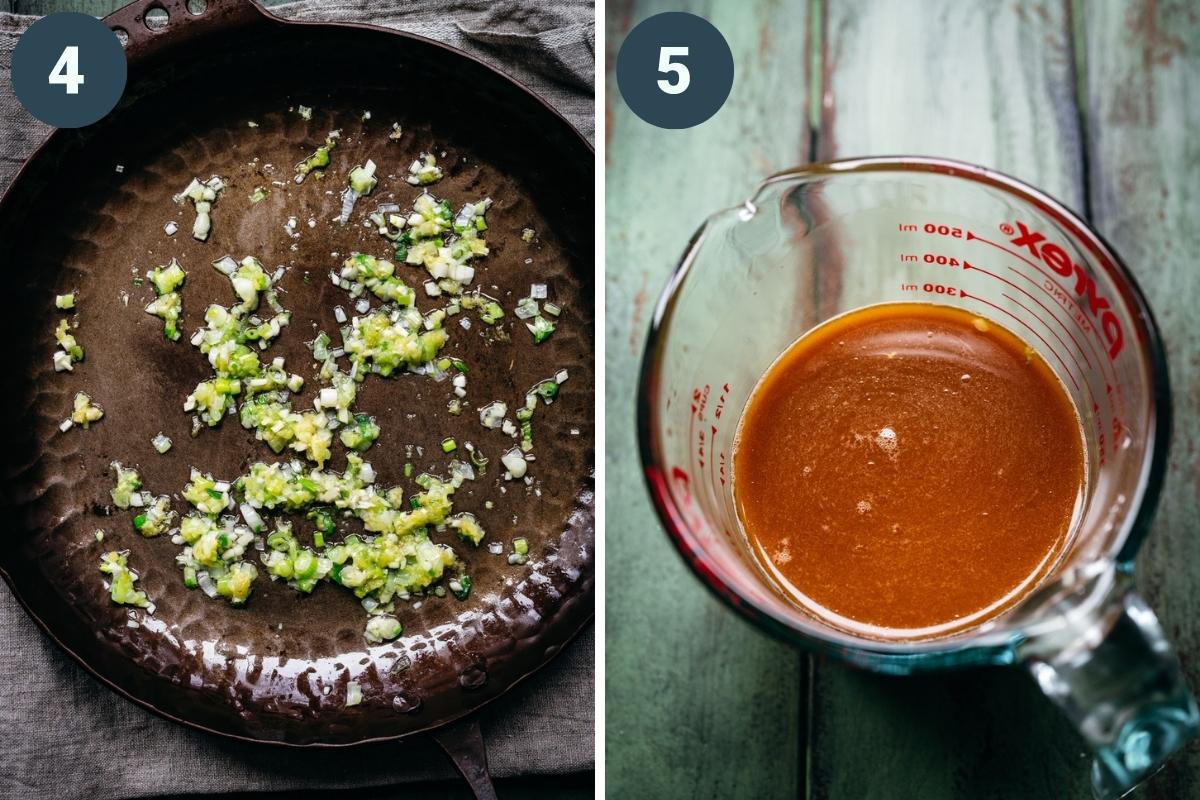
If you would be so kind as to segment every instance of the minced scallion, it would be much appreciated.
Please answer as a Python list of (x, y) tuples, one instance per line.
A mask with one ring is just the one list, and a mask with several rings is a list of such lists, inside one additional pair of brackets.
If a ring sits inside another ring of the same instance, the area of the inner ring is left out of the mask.
[(349, 449), (362, 452), (368, 449), (380, 434), (380, 428), (371, 417), (365, 414), (355, 414), (353, 424), (341, 431), (340, 438), (342, 444)]
[(378, 615), (370, 618), (367, 623), (363, 637), (370, 643), (380, 643), (397, 638), (403, 631), (403, 626), (395, 617), (388, 615)]
[(539, 307), (537, 301), (531, 297), (525, 297), (518, 301), (514, 309), (514, 314), (518, 319), (525, 320), (533, 318), (539, 314)]
[(56, 295), (55, 302), (57, 308), (61, 310), (69, 310), (74, 308), (76, 300), (74, 291), (68, 294)]
[(480, 422), (485, 428), (494, 429), (500, 427), (507, 413), (508, 409), (505, 403), (499, 401), (495, 401), (480, 409)]
[(500, 319), (504, 316), (504, 312), (500, 305), (493, 301), (484, 305), (480, 314), (480, 319), (485, 323), (491, 325), (495, 324)]
[(519, 449), (513, 448), (501, 456), (501, 463), (514, 479), (518, 479), (523, 478), (527, 470), (527, 462)]
[(340, 273), (341, 278), (351, 282), (351, 296), (356, 296), (355, 286), (359, 284), (359, 294), (364, 287), (382, 300), (402, 306), (412, 306), (415, 301), (415, 293), (406, 283), (394, 275), (395, 267), (391, 262), (361, 253), (355, 253), (346, 260)]
[(125, 509), (130, 507), (133, 493), (139, 491), (142, 485), (138, 472), (134, 469), (125, 467), (117, 461), (113, 461), (110, 465), (115, 473), (115, 484), (110, 493), (113, 503), (119, 508)]
[(348, 179), (348, 186), (342, 196), (342, 206), (338, 222), (344, 224), (348, 221), (353, 209), (359, 198), (372, 192), (378, 181), (374, 174), (376, 170), (376, 164), (369, 159), (365, 165), (357, 166), (351, 170)]
[(469, 575), (464, 574), (448, 582), (448, 587), (458, 600), (465, 601), (469, 595), (472, 583)]
[(521, 237), (524, 242), (529, 243), (535, 240), (536, 232), (531, 228), (524, 228)]
[(73, 371), (73, 364), (83, 361), (85, 355), (84, 350), (78, 343), (71, 331), (72, 327), (68, 319), (61, 319), (55, 329), (55, 339), (60, 350), (56, 352), (53, 358), (54, 367), (56, 371)]
[(188, 186), (179, 194), (174, 197), (174, 201), (178, 204), (183, 204), (185, 200), (191, 200), (197, 214), (192, 233), (195, 239), (202, 241), (206, 240), (211, 229), (211, 210), (220, 192), (226, 187), (220, 176), (214, 176), (205, 182), (201, 182), (198, 178), (194, 178)]
[(456, 296), (462, 293), (462, 287), (474, 281), (475, 269), (471, 263), (473, 259), (488, 255), (489, 248), (480, 233), (487, 228), (484, 216), (491, 203), (490, 198), (474, 203), (468, 203), (455, 217), (448, 202), (436, 199), (426, 192), (417, 197), (413, 205), (413, 210), (406, 220), (408, 231), (394, 238), (397, 258), (415, 266), (424, 266), (431, 278), (436, 294), (427, 289), (427, 293), (434, 297), (444, 292)]
[(52, 361), (56, 372), (73, 371), (73, 366), (71, 358), (69, 354), (60, 350), (56, 350), (53, 354)]
[(526, 326), (533, 336), (534, 342), (539, 344), (546, 340), (555, 331), (555, 324), (539, 315), (533, 318), (532, 322), (527, 322)]
[(297, 113), (306, 121), (311, 121), (313, 114), (313, 110), (312, 108), (301, 104), (297, 106)]
[(295, 168), (295, 183), (301, 183), (311, 173), (320, 177), (323, 171), (330, 163), (330, 151), (336, 147), (338, 132), (334, 131), (327, 136), (323, 145), (319, 146), (308, 158), (298, 163)]
[(392, 128), (388, 135), (388, 139), (392, 141), (397, 141), (402, 137), (403, 129), (399, 123), (393, 123)]
[(301, 546), (294, 535), (290, 523), (278, 522), (275, 530), (266, 538), (266, 544), (269, 551), (262, 559), (267, 572), (272, 575), (284, 579), (292, 588), (304, 593), (311, 593), (319, 581), (331, 572), (333, 564), (329, 558), (317, 555), (313, 550)]
[(160, 317), (164, 321), (163, 334), (165, 338), (175, 341), (181, 337), (178, 325), (182, 310), (181, 296), (176, 292), (170, 292), (157, 298), (144, 308), (147, 313)]
[[(452, 547), (432, 539), (452, 531), (465, 542), (479, 546), (486, 533), (473, 513), (453, 513), (453, 494), (489, 462), (470, 442), (463, 444), (472, 458), (450, 462), (448, 480), (426, 473), (416, 476), (414, 493), (376, 483), (376, 472), (359, 454), (371, 447), (382, 432), (372, 416), (354, 411), (359, 385), (369, 375), (387, 377), (405, 370), (438, 382), (450, 377), (458, 412), (465, 406), (467, 364), (442, 353), (450, 339), (445, 320), (463, 310), (475, 310), (484, 324), (497, 325), (507, 313), (498, 300), (464, 288), (475, 281), (477, 259), (490, 254), (485, 238), (490, 198), (464, 204), (456, 214), (449, 202), (422, 191), (407, 214), (395, 202), (383, 202), (363, 220), (394, 246), (395, 262), (355, 252), (329, 278), (351, 297), (336, 312), (341, 345), (321, 331), (311, 344), (317, 383), (311, 409), (299, 407), (304, 378), (287, 370), (283, 358), (262, 355), (292, 321), (273, 285), (286, 270), (281, 264), (272, 278), (255, 257), (219, 259), (213, 266), (229, 278), (238, 300), (232, 306), (210, 305), (192, 342), (213, 368), (186, 399), (184, 409), (194, 413), (193, 434), (232, 415), (277, 453), (292, 451), (308, 459), (253, 463), (236, 481), (223, 482), (195, 468), (180, 495), (191, 507), (170, 537), (183, 548), (177, 559), (185, 585), (239, 605), (247, 602), (260, 570), (306, 594), (324, 579), (354, 592), (368, 616), (363, 638), (376, 643), (396, 638), (404, 630), (393, 614), (397, 600), (452, 594), (465, 601), (472, 581)], [(481, 422), (521, 441), (501, 457), (510, 479), (524, 478), (532, 434), (530, 419), (538, 397), (549, 403), (559, 392), (557, 378), (534, 386), (514, 425), (503, 402), (481, 410)], [(146, 537), (165, 533), (175, 517), (170, 498), (143, 491), (136, 472), (116, 465), (118, 488), (136, 529)], [(179, 289), (186, 277), (177, 260), (148, 273), (158, 298), (146, 310), (162, 317), (167, 338), (179, 339)], [(192, 235), (203, 242), (212, 228), (211, 209), (225, 183), (216, 177), (202, 183), (196, 178), (176, 200), (191, 200), (198, 214)], [(539, 344), (553, 332), (557, 307), (538, 308), (546, 287), (535, 283), (515, 311)], [(375, 163), (369, 160), (349, 171), (341, 218), (347, 222), (357, 200), (379, 187)], [(312, 156), (296, 166), (296, 182), (327, 169), (340, 132), (333, 131)], [(423, 153), (410, 169), (409, 182), (420, 187), (444, 177), (434, 155)], [(346, 469), (339, 474), (325, 469), (335, 431), (346, 450)], [(419, 310), (413, 288), (423, 281), (430, 296), (447, 295), (447, 307)], [(305, 515), (315, 528), (309, 541), (290, 521), (267, 518), (285, 512)], [(75, 342), (68, 323), (58, 338), (68, 367)], [(364, 532), (339, 534), (337, 519), (357, 519)], [(486, 343), (510, 341), (508, 325), (485, 334)], [(402, 278), (407, 263), (429, 274), (413, 283)], [(440, 441), (443, 454), (456, 453), (460, 443), (449, 435)], [(172, 447), (162, 432), (150, 440), (160, 454)], [(360, 702), (361, 690), (351, 681), (346, 704)], [(270, 189), (260, 186), (250, 196), (251, 204), (263, 201)], [(413, 444), (406, 457), (429, 455)], [(412, 462), (404, 464), (405, 478), (413, 479)], [(468, 331), (473, 320), (464, 315), (458, 321)]]
[(143, 536), (148, 538), (160, 535), (168, 529), (176, 513), (170, 508), (170, 498), (164, 495), (156, 498), (140, 513), (133, 517), (133, 527)]
[(443, 171), (437, 164), (436, 157), (431, 153), (422, 153), (418, 159), (413, 161), (409, 168), (409, 174), (406, 179), (410, 185), (429, 185), (442, 179)]
[(560, 315), (562, 310), (560, 306), (551, 302), (545, 302), (542, 308), (543, 312), (552, 316), (557, 317)]
[(468, 512), (464, 512), (455, 515), (447, 520), (447, 524), (457, 532), (460, 538), (477, 546), (482, 541), (486, 534), (482, 526), (474, 515)]
[(466, 446), (471, 456), (471, 463), (482, 471), (490, 461), (479, 449), (468, 442)]
[(256, 186), (253, 192), (249, 196), (249, 201), (252, 205), (257, 204), (266, 198), (269, 193), (269, 189), (261, 186)]
[(370, 195), (379, 181), (375, 176), (376, 166), (372, 160), (368, 160), (365, 165), (357, 166), (350, 171), (348, 181), (350, 187), (361, 196)]
[(362, 693), (360, 684), (356, 681), (348, 681), (345, 705), (348, 707), (357, 705), (362, 702)]
[(104, 416), (103, 409), (92, 403), (91, 398), (86, 393), (78, 392), (75, 396), (73, 404), (73, 411), (70, 417), (72, 423), (80, 425), (86, 429), (92, 422), (96, 422)]
[(176, 290), (183, 284), (186, 278), (186, 273), (181, 267), (176, 259), (172, 258), (168, 265), (157, 267), (147, 273), (147, 277), (153, 285), (158, 295), (163, 295)]
[(336, 529), (336, 525), (333, 516), (329, 510), (325, 508), (318, 508), (308, 511), (307, 518), (314, 522), (318, 529), (318, 533), (332, 534)]
[(147, 273), (147, 278), (151, 281), (157, 295), (156, 299), (146, 306), (146, 312), (162, 318), (164, 322), (164, 337), (173, 341), (181, 338), (178, 325), (182, 310), (181, 296), (177, 290), (185, 281), (187, 275), (174, 257), (169, 265), (157, 267)]
[(258, 571), (253, 564), (242, 559), (255, 536), (250, 528), (238, 524), (233, 516), (225, 516), (219, 520), (210, 515), (190, 513), (182, 519), (177, 537), (178, 543), (186, 545), (176, 559), (184, 573), (184, 582), (192, 589), (190, 577), (207, 595), (224, 597), (235, 605), (244, 604), (250, 595)]
[(192, 469), (190, 479), (180, 495), (198, 510), (207, 515), (214, 516), (233, 507), (229, 483), (216, 481), (211, 474), (203, 474), (198, 470)]
[(395, 322), (384, 307), (369, 314), (352, 319), (349, 327), (343, 330), (344, 348), (359, 376), (364, 376), (369, 371), (375, 371), (386, 378), (401, 367), (414, 367), (433, 360), (447, 340), (447, 333), (441, 328), (428, 331), (421, 330), (425, 321), (416, 311), (412, 317), (400, 314)]
[(109, 551), (102, 556), (99, 568), (101, 572), (110, 576), (109, 589), (111, 600), (115, 603), (125, 605), (131, 605), (143, 608), (150, 608), (151, 604), (144, 592), (135, 588), (135, 584), (138, 579), (137, 573), (130, 569), (128, 565), (128, 551)]

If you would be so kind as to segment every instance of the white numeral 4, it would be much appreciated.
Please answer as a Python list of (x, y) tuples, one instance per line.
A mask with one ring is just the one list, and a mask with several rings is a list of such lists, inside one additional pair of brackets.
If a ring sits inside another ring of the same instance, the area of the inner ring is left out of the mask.
[(49, 76), (48, 81), (51, 85), (58, 84), (66, 86), (66, 94), (79, 94), (79, 86), (85, 82), (84, 75), (79, 73), (79, 46), (66, 46)]
[(661, 78), (657, 82), (658, 87), (665, 93), (674, 95), (684, 93), (690, 84), (690, 72), (684, 64), (672, 62), (672, 57), (689, 55), (689, 47), (664, 47), (660, 48), (658, 71), (662, 73), (673, 73), (677, 79), (673, 82)]

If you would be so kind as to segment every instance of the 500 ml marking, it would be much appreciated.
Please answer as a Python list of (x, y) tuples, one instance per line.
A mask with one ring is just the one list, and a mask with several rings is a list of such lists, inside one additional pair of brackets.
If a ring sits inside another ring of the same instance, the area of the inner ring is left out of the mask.
[(926, 234), (942, 236), (960, 239), (964, 238), (964, 228), (951, 226), (930, 222), (920, 225), (909, 223), (902, 223), (898, 224), (898, 232), (922, 232)]

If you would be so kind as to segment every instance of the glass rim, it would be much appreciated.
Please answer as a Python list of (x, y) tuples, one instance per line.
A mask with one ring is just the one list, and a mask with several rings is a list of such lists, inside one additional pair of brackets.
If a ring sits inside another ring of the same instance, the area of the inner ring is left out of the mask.
[[(691, 570), (721, 601), (760, 628), (787, 642), (843, 657), (853, 654), (905, 660), (894, 671), (972, 662), (1001, 664), (1011, 659), (1012, 646), (1020, 639), (1020, 630), (1006, 624), (974, 636), (969, 632), (941, 639), (894, 641), (867, 639), (833, 629), (804, 631), (747, 599), (703, 558), (692, 530), (670, 492), (663, 467), (654, 399), (658, 386), (664, 342), (678, 294), (711, 227), (721, 219), (750, 205), (765, 191), (779, 183), (802, 183), (843, 174), (882, 172), (912, 172), (948, 176), (1002, 190), (1054, 220), (1085, 246), (1133, 313), (1137, 345), (1153, 389), (1149, 412), (1152, 432), (1130, 505), (1137, 513), (1127, 514), (1110, 550), (1103, 555), (1121, 568), (1128, 568), (1148, 533), (1164, 479), (1171, 424), (1171, 401), (1167, 363), (1159, 329), (1138, 282), (1116, 252), (1089, 223), (1052, 196), (1016, 178), (990, 168), (946, 158), (914, 156), (878, 156), (820, 162), (779, 171), (762, 180), (743, 204), (719, 210), (705, 218), (690, 240), (662, 290), (655, 305), (641, 359), (636, 404), (638, 443), (644, 478), (657, 514), (671, 541)], [(1025, 596), (1005, 613), (1009, 616), (1041, 591), (1039, 587)], [(953, 658), (965, 651), (980, 651), (977, 659)], [(867, 665), (888, 670), (886, 661)]]

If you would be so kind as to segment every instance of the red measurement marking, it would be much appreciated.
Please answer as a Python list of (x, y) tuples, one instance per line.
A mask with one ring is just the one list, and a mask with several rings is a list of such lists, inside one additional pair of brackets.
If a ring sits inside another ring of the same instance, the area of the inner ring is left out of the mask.
[(691, 504), (690, 480), (689, 475), (686, 471), (676, 465), (671, 471), (672, 477), (679, 486), (679, 489), (682, 493), (682, 499), (685, 504)]
[[(710, 457), (709, 462), (709, 470), (710, 484), (713, 491), (714, 499), (720, 496), (717, 484), (714, 463), (717, 459)], [(711, 426), (711, 430), (710, 447), (714, 446), (717, 430), (716, 426)]]
[[(1084, 347), (1066, 325), (1063, 325), (1062, 320), (1058, 319), (1057, 315), (1044, 305), (1044, 303), (1008, 279), (997, 275), (993, 272), (986, 270), (981, 266), (975, 266), (965, 261), (962, 264), (962, 269), (967, 270), (973, 270), (995, 278), (999, 281), (1006, 283), (1037, 304), (1039, 308), (1050, 315), (1050, 319), (1054, 320), (1063, 331), (1070, 337), (1070, 341), (1074, 342), (1076, 348), (1087, 363), (1088, 370), (1092, 368), (1092, 360), (1087, 358), (1087, 352)], [(1075, 366), (1079, 368), (1079, 374), (1084, 375), (1085, 382), (1087, 379), (1084, 369), (1080, 364), (1078, 359), (1075, 359), (1075, 350), (1070, 349), (1054, 329), (1048, 325), (1046, 326), (1062, 346), (1070, 355), (1075, 362)], [(1013, 297), (1003, 294), (1019, 306), (1032, 314), (1034, 318), (1041, 320), (1044, 325), (1046, 321), (1041, 318), (1029, 308), (1024, 305)], [(1088, 384), (1087, 389), (1089, 391), (1093, 390), (1091, 384)], [(1096, 397), (1096, 392), (1092, 392), (1092, 397)], [(1008, 269), (1013, 269), (1013, 267), (1008, 267)]]
[[(1089, 392), (1089, 395), (1093, 401), (1098, 397), (1087, 378), (1087, 375), (1071, 350), (1052, 328), (1047, 327), (1050, 331), (1068, 352), (1084, 380)], [(1045, 321), (1033, 311), (1008, 294), (1002, 293), (1002, 297), (1006, 298), (1040, 321), (1045, 325)]]
[(1007, 253), (1014, 258), (1018, 258), (1025, 262), (1043, 275), (1054, 281), (1054, 278), (1050, 278), (1050, 273), (1044, 270), (1034, 262), (1012, 249), (1005, 247), (999, 242), (995, 242), (969, 230), (967, 232), (967, 241), (974, 239), (981, 241), (986, 245), (990, 245)]
[(720, 464), (719, 468), (720, 480), (720, 484), (722, 488), (726, 485), (727, 478), (726, 475), (726, 468), (727, 456), (725, 452), (721, 451), (719, 454), (719, 460)]
[(960, 296), (965, 299), (976, 299), (1008, 315), (1025, 327), (1039, 339), (1046, 347), (1049, 351), (1053, 353), (1063, 367), (1064, 371), (1068, 376), (1077, 390), (1079, 389), (1078, 385), (1070, 370), (1062, 360), (1057, 351), (1049, 345), (1041, 335), (1023, 320), (1005, 309), (979, 296), (971, 295), (964, 291), (960, 290)]
[[(1010, 266), (1008, 269), (1036, 286), (1047, 295), (1057, 301), (1058, 297), (1054, 290), (1039, 282), (1025, 273)], [(1084, 341), (1088, 343), (1089, 349), (1102, 365), (1106, 364), (1115, 381), (1116, 377), (1115, 367), (1112, 362), (1102, 356), (1091, 339), (1085, 335)], [(1071, 318), (1081, 330), (1095, 334), (1095, 338), (1104, 346), (1095, 327), (1085, 317), (1077, 318), (1072, 315)], [(1051, 287), (1058, 288), (1064, 298), (1071, 300), (1070, 295), (1057, 284), (1051, 280), (1047, 280)], [(1082, 310), (1077, 304), (1072, 303), (1082, 316)]]
[(693, 392), (689, 420), (687, 444), (688, 450), (691, 451), (695, 440), (694, 434), (695, 422), (699, 414), (701, 406), (702, 394), (701, 390), (697, 388)]
[(714, 412), (715, 419), (719, 421), (725, 404), (727, 395), (730, 389), (729, 384), (725, 383), (722, 387), (717, 406)]
[(705, 463), (705, 432), (703, 428), (699, 432), (697, 444), (697, 457), (700, 470), (702, 472), (704, 471)]
[[(1056, 279), (1034, 262), (1019, 253), (1010, 249), (1003, 245), (980, 236), (968, 230), (966, 239), (971, 240), (976, 240), (992, 246), (1020, 260), (1057, 285)], [(1094, 325), (1089, 324), (1086, 328), (1076, 319), (1071, 317), (1081, 329), (1086, 331), (1090, 330), (1100, 342), (1103, 348), (1107, 348), (1106, 343), (1100, 338), (1100, 334)], [(1084, 309), (1077, 299), (1068, 295), (1072, 302), (1080, 312), (1084, 314)]]
[[(1088, 356), (1086, 351), (1066, 326), (1048, 307), (1026, 290), (1001, 276), (983, 268), (972, 265), (964, 260), (964, 270), (972, 269), (990, 276), (1010, 286), (1025, 295), (1045, 311), (1068, 335), (1088, 365), (1089, 369), (1094, 368)], [(1056, 337), (1069, 351), (1065, 342), (1055, 333)]]

